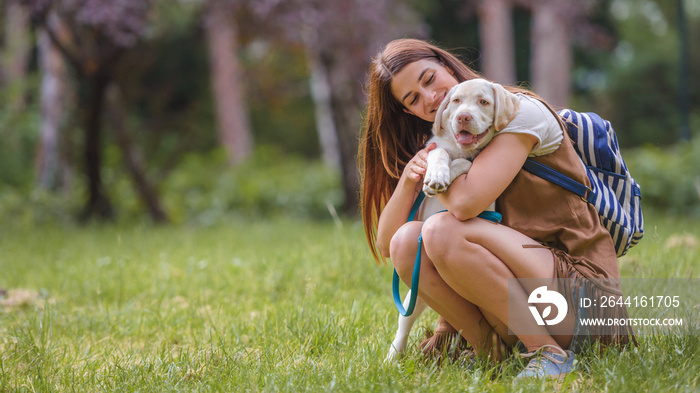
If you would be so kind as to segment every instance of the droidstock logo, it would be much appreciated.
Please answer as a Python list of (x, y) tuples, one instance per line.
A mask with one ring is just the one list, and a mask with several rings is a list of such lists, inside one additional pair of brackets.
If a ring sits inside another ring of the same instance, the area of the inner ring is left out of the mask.
[(544, 319), (552, 314), (552, 306), (550, 305), (544, 309), (541, 316), (536, 306), (529, 305), (529, 308), (538, 325), (555, 325), (561, 322), (565, 317), (568, 310), (568, 306), (565, 298), (559, 292), (547, 290), (547, 286), (541, 286), (536, 289), (529, 295), (528, 302), (530, 304), (553, 304), (557, 309), (556, 315), (550, 319)]

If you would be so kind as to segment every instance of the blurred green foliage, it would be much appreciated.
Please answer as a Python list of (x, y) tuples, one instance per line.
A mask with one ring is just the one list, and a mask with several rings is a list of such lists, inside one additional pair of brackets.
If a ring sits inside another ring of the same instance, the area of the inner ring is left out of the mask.
[[(282, 215), (318, 219), (331, 219), (330, 206), (339, 207), (343, 201), (339, 174), (323, 165), (319, 160), (309, 160), (300, 155), (284, 153), (280, 149), (267, 146), (258, 149), (253, 159), (232, 170), (225, 164), (225, 153), (221, 150), (215, 150), (207, 154), (187, 154), (160, 185), (159, 190), (166, 209), (174, 222), (200, 226), (208, 226), (234, 220), (245, 220)], [(641, 186), (643, 207), (700, 218), (700, 140), (696, 138), (690, 142), (668, 147), (659, 147), (649, 144), (642, 147), (623, 150), (623, 154), (632, 175)], [(27, 224), (53, 222), (72, 224), (72, 213), (77, 212), (83, 191), (79, 186), (70, 192), (56, 194), (37, 189), (27, 193), (22, 188), (4, 186), (0, 191), (0, 220)], [(121, 221), (140, 221), (146, 217), (141, 201), (135, 193), (130, 180), (119, 166), (120, 154), (115, 147), (107, 150), (105, 178), (108, 189), (118, 207), (119, 217)]]
[(613, 47), (596, 49), (582, 54), (577, 60), (588, 57), (583, 66), (579, 63), (578, 96), (573, 101), (581, 104), (579, 110), (596, 112), (610, 120), (619, 136), (621, 146), (639, 146), (650, 143), (659, 146), (668, 146), (679, 141), (681, 124), (679, 94), (680, 86), (685, 84), (690, 93), (690, 129), (700, 130), (700, 78), (692, 70), (700, 70), (700, 52), (696, 47), (700, 39), (699, 10), (696, 2), (686, 2), (686, 17), (688, 21), (688, 40), (690, 47), (689, 67), (691, 74), (688, 81), (680, 81), (680, 40), (677, 29), (676, 2), (640, 0), (625, 0), (606, 5), (603, 25), (607, 26), (616, 42)]
[[(244, 94), (248, 106), (257, 149), (253, 158), (238, 169), (228, 169), (218, 143), (207, 52), (198, 2), (157, 2), (148, 38), (130, 51), (119, 65), (116, 78), (126, 107), (126, 129), (144, 154), (149, 178), (156, 182), (167, 213), (173, 221), (208, 225), (222, 220), (288, 213), (319, 218), (330, 216), (327, 203), (337, 207), (343, 202), (339, 175), (321, 164), (304, 50), (281, 39), (262, 37), (243, 23), (241, 29), (239, 57), (246, 76)], [(613, 2), (598, 1), (589, 21), (598, 31), (585, 44), (575, 36), (573, 77), (574, 88), (570, 106), (575, 110), (596, 112), (613, 123), (633, 176), (642, 185), (643, 204), (699, 216), (700, 151), (697, 130), (691, 142), (678, 144), (679, 41), (676, 30), (674, 2), (646, 0), (620, 0)], [(80, 121), (73, 118), (77, 111), (69, 102), (61, 143), (73, 178), (66, 190), (37, 191), (34, 171), (40, 122), (39, 105), (39, 74), (34, 53), (26, 82), (5, 84), (0, 91), (0, 219), (32, 222), (61, 221), (70, 222), (86, 196), (81, 172)], [(431, 1), (411, 0), (410, 4), (423, 16), (428, 38), (455, 52), (466, 62), (479, 69), (478, 23), (474, 7), (460, 0)], [(120, 151), (116, 148), (107, 123), (105, 138), (104, 181), (120, 218), (142, 220), (147, 215), (125, 171)], [(700, 80), (692, 70), (700, 69), (700, 30), (698, 6), (688, 4), (690, 59), (691, 131), (700, 129)], [(529, 10), (516, 6), (513, 17), (516, 39), (517, 79), (526, 82), (529, 74)], [(11, 103), (22, 102), (21, 110)]]
[(270, 50), (269, 45), (259, 41), (250, 44), (243, 53), (242, 62), (247, 70), (247, 96), (252, 126), (255, 131), (254, 137), (257, 144), (276, 146), (284, 151), (293, 152), (309, 157), (318, 157), (320, 153), (314, 115), (314, 108), (310, 93), (309, 80), (305, 56), (302, 48), (288, 45)]
[(343, 199), (339, 174), (315, 160), (311, 161), (298, 155), (285, 154), (279, 149), (270, 147), (258, 149), (253, 159), (233, 169), (226, 167), (224, 151), (218, 150), (206, 155), (194, 154), (185, 156), (178, 167), (162, 185), (161, 190), (164, 202), (174, 220), (192, 222), (204, 225), (213, 225), (232, 218), (244, 218), (267, 217), (281, 214), (319, 219), (331, 217), (328, 205), (341, 206)]
[(127, 130), (142, 150), (149, 152), (148, 165), (156, 168), (171, 168), (183, 152), (205, 152), (217, 146), (218, 141), (214, 116), (214, 104), (210, 87), (208, 53), (203, 41), (198, 14), (192, 9), (169, 2), (157, 2), (158, 19), (154, 19), (154, 29), (157, 33), (125, 54), (117, 69), (116, 82), (120, 88), (128, 117)]
[(687, 216), (700, 217), (700, 141), (697, 137), (690, 142), (680, 143), (674, 146), (665, 148), (649, 145), (623, 152), (628, 167), (633, 177), (641, 186), (643, 206), (648, 206)]
[(26, 106), (21, 110), (12, 107), (23, 100), (17, 96), (19, 92), (13, 89), (0, 89), (0, 189), (8, 186), (25, 188), (32, 183), (34, 172), (33, 162), (36, 151), (36, 143), (38, 139), (40, 126), (40, 116), (35, 104), (31, 102), (22, 104)]
[[(281, 215), (323, 220), (332, 218), (335, 207), (342, 205), (343, 197), (339, 174), (325, 166), (318, 160), (309, 160), (300, 155), (286, 154), (273, 147), (264, 147), (257, 150), (255, 158), (233, 169), (226, 165), (225, 151), (218, 149), (206, 154), (196, 153), (186, 154), (159, 186), (162, 201), (172, 221), (177, 224), (208, 226), (224, 223), (228, 221), (270, 218)], [(74, 225), (74, 214), (78, 211), (84, 190), (81, 185), (66, 193), (55, 194), (38, 188), (28, 193), (17, 187), (3, 187), (0, 191), (0, 221), (25, 225), (47, 223), (51, 222), (66, 225)], [(118, 164), (121, 159), (117, 148), (108, 148), (106, 154), (107, 165), (104, 172), (105, 184), (118, 210), (118, 220), (122, 222), (136, 222), (145, 220), (147, 216), (130, 180)]]

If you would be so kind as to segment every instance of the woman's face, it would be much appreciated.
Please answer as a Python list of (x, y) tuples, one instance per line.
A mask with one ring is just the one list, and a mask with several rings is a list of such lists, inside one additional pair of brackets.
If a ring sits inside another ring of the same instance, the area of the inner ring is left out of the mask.
[(449, 90), (458, 83), (452, 70), (432, 59), (422, 59), (407, 65), (393, 77), (390, 85), (392, 94), (398, 102), (404, 106), (404, 111), (430, 122), (434, 121), (437, 109)]

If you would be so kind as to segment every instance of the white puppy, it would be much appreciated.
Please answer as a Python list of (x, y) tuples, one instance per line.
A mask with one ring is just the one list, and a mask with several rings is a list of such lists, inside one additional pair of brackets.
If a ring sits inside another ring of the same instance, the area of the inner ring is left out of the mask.
[(427, 143), (437, 143), (437, 148), (429, 153), (427, 161), (428, 166), (424, 181), (423, 191), (428, 196), (433, 196), (445, 191), (455, 178), (467, 172), (471, 165), (471, 161), (491, 140), (497, 131), (502, 130), (515, 116), (519, 108), (519, 100), (517, 96), (504, 89), (501, 85), (481, 79), (473, 79), (454, 86), (448, 93), (438, 109), (433, 127), (433, 136)]
[[(491, 141), (497, 131), (502, 130), (516, 116), (519, 109), (519, 100), (516, 95), (507, 91), (501, 85), (481, 79), (473, 79), (454, 86), (448, 93), (438, 108), (433, 128), (433, 136), (427, 143), (436, 143), (437, 147), (428, 154), (426, 174), (424, 180), (423, 192), (428, 196), (434, 196), (445, 191), (457, 177), (468, 172), (473, 158)], [(392, 361), (404, 353), (410, 332), (416, 320), (427, 309), (427, 304), (418, 297), (413, 313), (407, 317), (399, 315), (398, 328), (386, 359)], [(426, 200), (422, 215), (425, 219), (431, 214), (443, 209), (441, 204), (437, 203), (432, 198)], [(410, 290), (404, 301), (404, 308), (408, 307), (410, 296)], [(493, 202), (489, 209), (494, 210)]]

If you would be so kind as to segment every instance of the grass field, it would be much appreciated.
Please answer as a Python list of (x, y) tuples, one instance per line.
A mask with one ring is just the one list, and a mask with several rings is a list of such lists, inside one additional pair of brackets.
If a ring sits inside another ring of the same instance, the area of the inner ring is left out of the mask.
[[(425, 327), (434, 324), (435, 314), (423, 317), (414, 331), (407, 357), (394, 365), (382, 363), (395, 329), (396, 312), (391, 297), (389, 266), (376, 266), (369, 255), (359, 223), (345, 220), (340, 228), (331, 222), (302, 222), (280, 219), (255, 222), (239, 221), (211, 228), (134, 226), (130, 227), (19, 227), (8, 222), (0, 226), (0, 391), (83, 392), (112, 391), (367, 391), (553, 391), (699, 391), (700, 336), (640, 336), (640, 347), (579, 355), (579, 370), (560, 383), (540, 381), (514, 385), (513, 378), (522, 367), (514, 357), (497, 367), (484, 364), (470, 370), (453, 363), (439, 367), (422, 359), (417, 348)], [(644, 240), (619, 262), (624, 277), (698, 277), (700, 270), (697, 241), (700, 237), (700, 224), (696, 220), (647, 212)]]

